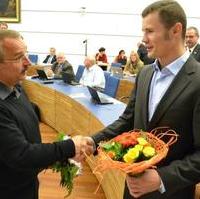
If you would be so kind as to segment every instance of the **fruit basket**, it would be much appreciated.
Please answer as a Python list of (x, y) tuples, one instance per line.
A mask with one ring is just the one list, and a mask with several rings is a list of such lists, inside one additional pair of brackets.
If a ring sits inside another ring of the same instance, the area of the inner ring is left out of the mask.
[(121, 134), (111, 140), (107, 142), (101, 142), (99, 145), (98, 152), (99, 156), (96, 168), (95, 167), (94, 173), (102, 173), (110, 169), (117, 169), (122, 171), (128, 174), (135, 175), (144, 172), (146, 169), (154, 167), (164, 158), (165, 158), (168, 152), (170, 145), (174, 144), (177, 140), (178, 135), (175, 131), (166, 127), (161, 127), (154, 129), (150, 132), (146, 132), (139, 130), (134, 130), (127, 132)]

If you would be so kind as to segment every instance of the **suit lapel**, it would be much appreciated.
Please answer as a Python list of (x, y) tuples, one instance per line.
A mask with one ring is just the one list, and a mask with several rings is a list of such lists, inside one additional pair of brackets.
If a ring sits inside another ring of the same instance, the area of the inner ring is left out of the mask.
[(193, 56), (196, 60), (198, 58), (200, 51), (200, 44), (197, 44), (197, 45), (194, 49), (192, 53)]
[(143, 85), (142, 90), (143, 96), (144, 97), (140, 98), (145, 100), (144, 103), (144, 108), (141, 110), (143, 110), (142, 114), (144, 119), (145, 129), (146, 129), (148, 122), (148, 104), (149, 98), (150, 84), (154, 71), (152, 67), (149, 67), (149, 69), (146, 73), (144, 79), (141, 81), (143, 81)]
[(195, 63), (194, 62), (193, 58), (190, 57), (186, 63), (184, 65), (179, 73), (175, 78), (166, 92), (158, 105), (150, 122), (148, 126), (149, 126), (149, 128), (156, 126), (156, 125), (170, 106), (177, 98), (184, 89), (190, 84), (191, 80), (188, 74), (193, 73), (195, 69), (193, 67)]

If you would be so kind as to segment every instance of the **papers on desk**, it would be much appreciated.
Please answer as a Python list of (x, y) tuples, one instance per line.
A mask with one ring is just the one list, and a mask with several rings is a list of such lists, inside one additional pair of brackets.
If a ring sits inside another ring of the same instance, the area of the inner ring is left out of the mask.
[(68, 95), (72, 98), (86, 98), (86, 95), (83, 93), (76, 93)]

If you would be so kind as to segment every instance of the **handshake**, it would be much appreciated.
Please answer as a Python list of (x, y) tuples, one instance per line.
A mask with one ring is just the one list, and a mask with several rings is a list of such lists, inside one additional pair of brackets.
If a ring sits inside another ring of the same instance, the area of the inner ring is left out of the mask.
[(83, 162), (85, 160), (86, 156), (86, 155), (90, 155), (94, 153), (96, 149), (95, 148), (95, 144), (92, 138), (90, 137), (88, 137), (79, 135), (77, 136), (72, 137), (72, 139), (75, 145), (75, 155), (72, 159), (78, 162)]

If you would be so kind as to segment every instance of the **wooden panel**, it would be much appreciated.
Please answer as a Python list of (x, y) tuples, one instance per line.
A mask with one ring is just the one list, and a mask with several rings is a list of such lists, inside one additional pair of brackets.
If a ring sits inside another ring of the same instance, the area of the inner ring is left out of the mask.
[(56, 91), (56, 95), (55, 106), (56, 108), (55, 129), (60, 132), (64, 132), (69, 135), (71, 134), (72, 130), (72, 99), (67, 96), (61, 93), (57, 92)]
[(97, 118), (91, 115), (90, 124), (90, 131), (88, 135), (92, 135), (96, 133), (104, 128), (104, 126), (100, 121), (96, 119)]
[(72, 135), (74, 134), (89, 135), (90, 129), (90, 119), (91, 115), (89, 111), (82, 105), (75, 101), (72, 101), (72, 119), (71, 123), (72, 127)]
[(43, 69), (46, 68), (44, 69), (51, 68), (51, 66), (41, 65), (31, 65), (30, 67), (29, 65), (28, 71), (27, 69), (26, 75), (29, 76), (37, 75), (37, 71), (35, 70), (39, 69)]
[(122, 79), (121, 79), (119, 84), (116, 96), (117, 99), (125, 103), (127, 103), (129, 99), (127, 98), (122, 98), (125, 97), (129, 97), (131, 94), (134, 87), (134, 83), (128, 80)]
[(23, 82), (23, 86), (30, 100), (34, 102), (39, 106), (41, 114), (41, 118), (43, 122), (49, 125), (54, 128), (55, 128), (55, 90), (49, 88), (43, 85), (33, 82), (26, 80)]

